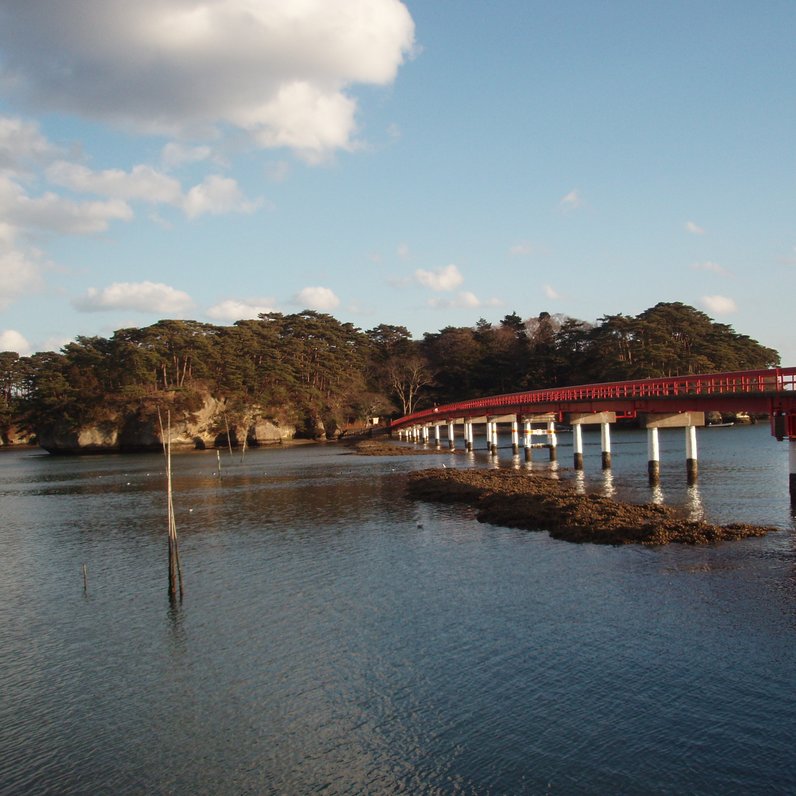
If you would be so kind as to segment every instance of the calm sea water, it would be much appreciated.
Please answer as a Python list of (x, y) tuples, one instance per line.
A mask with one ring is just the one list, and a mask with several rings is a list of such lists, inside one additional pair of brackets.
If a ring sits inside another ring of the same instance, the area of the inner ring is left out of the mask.
[[(599, 435), (585, 434), (586, 473), (578, 480), (571, 469), (571, 447), (562, 444), (557, 474), (583, 488), (641, 501), (660, 500), (718, 522), (741, 520), (777, 525), (775, 535), (712, 547), (619, 548), (561, 543), (541, 534), (477, 523), (471, 509), (411, 502), (404, 497), (404, 473), (428, 465), (526, 467), (503, 449), (496, 466), (484, 453), (365, 459), (333, 445), (246, 452), (245, 463), (224, 454), (220, 479), (214, 451), (174, 456), (175, 504), (186, 587), (184, 603), (168, 604), (163, 459), (157, 455), (56, 458), (30, 450), (0, 454), (0, 791), (4, 794), (393, 794), (637, 794), (794, 793), (796, 778), (796, 537), (788, 493), (787, 443), (777, 443), (763, 426), (699, 430), (700, 486), (686, 488), (683, 432), (662, 432), (662, 486), (654, 493), (646, 483), (646, 442), (641, 432), (614, 433), (612, 474), (600, 471)], [(542, 452), (531, 467), (538, 472), (552, 469)]]

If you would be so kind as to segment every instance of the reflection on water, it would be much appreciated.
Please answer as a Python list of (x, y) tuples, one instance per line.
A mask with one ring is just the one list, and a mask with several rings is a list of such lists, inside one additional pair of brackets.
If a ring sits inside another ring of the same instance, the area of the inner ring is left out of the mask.
[[(764, 434), (731, 431), (700, 442), (700, 487), (685, 485), (679, 433), (669, 448), (662, 432), (662, 485), (650, 493), (643, 434), (613, 435), (613, 470), (601, 472), (594, 456), (583, 473), (537, 456), (532, 471), (575, 482), (576, 488), (643, 502), (656, 499), (712, 521), (735, 519), (778, 525), (781, 534), (702, 548), (574, 545), (532, 533), (478, 523), (472, 507), (412, 502), (404, 497), (405, 473), (427, 467), (518, 466), (506, 449), (495, 460), (484, 451), (446, 456), (357, 457), (331, 445), (247, 453), (244, 461), (225, 461), (220, 480), (214, 453), (175, 457), (175, 505), (186, 591), (184, 603), (168, 604), (164, 480), (159, 457), (101, 457), (68, 461), (13, 452), (0, 458), (0, 793), (624, 793), (789, 793), (796, 773), (791, 741), (796, 731), (796, 537), (780, 449)], [(88, 591), (83, 594), (81, 564), (88, 565)]]
[(700, 521), (705, 519), (704, 512), (704, 507), (702, 503), (699, 487), (695, 484), (688, 486), (687, 495), (688, 519), (692, 521)]
[(650, 485), (650, 502), (657, 505), (662, 505), (665, 501), (665, 494), (662, 488), (659, 483)]

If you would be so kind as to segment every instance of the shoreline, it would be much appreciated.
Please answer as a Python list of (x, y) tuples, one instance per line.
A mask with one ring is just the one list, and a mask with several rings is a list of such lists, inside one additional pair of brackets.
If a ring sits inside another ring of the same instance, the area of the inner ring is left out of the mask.
[(571, 542), (616, 545), (635, 544), (648, 545), (682, 544), (701, 545), (761, 536), (779, 529), (774, 527), (738, 523), (718, 525), (701, 520), (690, 520), (678, 515), (677, 510), (665, 505), (624, 503), (595, 494), (577, 494), (571, 484), (540, 475), (506, 470), (466, 470), (438, 468), (413, 472), (408, 475), (407, 491), (410, 498), (435, 502), (466, 504), (476, 509), (478, 521), (506, 527), (548, 532), (552, 538)]

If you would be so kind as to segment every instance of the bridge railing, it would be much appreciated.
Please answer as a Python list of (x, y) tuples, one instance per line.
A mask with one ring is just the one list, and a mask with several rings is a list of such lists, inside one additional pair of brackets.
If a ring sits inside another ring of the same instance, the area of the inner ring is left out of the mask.
[(771, 396), (796, 390), (796, 367), (665, 377), (544, 389), (498, 395), (458, 402), (416, 412), (394, 421), (392, 426), (397, 427), (444, 417), (450, 418), (509, 408), (600, 400), (657, 399), (690, 396), (721, 396), (742, 394)]

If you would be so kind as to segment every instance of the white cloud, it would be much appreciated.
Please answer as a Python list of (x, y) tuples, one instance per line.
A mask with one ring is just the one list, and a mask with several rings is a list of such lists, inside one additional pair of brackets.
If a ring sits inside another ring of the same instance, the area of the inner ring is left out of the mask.
[(163, 174), (146, 165), (136, 165), (130, 172), (114, 169), (95, 172), (84, 166), (59, 160), (46, 169), (46, 175), (51, 183), (80, 193), (90, 193), (123, 200), (137, 200), (152, 203), (177, 203), (181, 196), (181, 186), (178, 180)]
[(105, 230), (111, 220), (131, 220), (133, 213), (127, 203), (121, 200), (78, 202), (48, 192), (38, 197), (31, 197), (12, 179), (0, 173), (0, 215), (5, 217), (6, 222), (22, 229), (32, 229), (69, 234), (90, 234)]
[(122, 282), (115, 283), (103, 289), (89, 288), (85, 295), (72, 301), (76, 309), (85, 312), (116, 310), (128, 310), (151, 313), (163, 313), (171, 316), (182, 314), (193, 307), (194, 303), (188, 294), (162, 283), (145, 281), (136, 283)]
[(580, 192), (577, 188), (571, 191), (562, 198), (559, 203), (559, 206), (562, 211), (567, 212), (577, 209), (583, 206), (583, 201)]
[(731, 298), (719, 295), (714, 295), (710, 296), (703, 296), (701, 300), (702, 305), (710, 312), (716, 315), (724, 315), (731, 314), (737, 310), (736, 302)]
[(431, 298), (428, 302), (429, 306), (440, 309), (462, 308), (471, 309), (502, 306), (502, 302), (498, 298), (493, 298), (483, 301), (478, 298), (475, 294), (469, 291), (464, 291), (459, 293), (452, 299)]
[(298, 305), (304, 308), (319, 311), (327, 311), (332, 310), (339, 306), (340, 300), (330, 288), (318, 286), (312, 287), (305, 287), (294, 296), (293, 303)]
[(277, 311), (276, 302), (270, 298), (254, 298), (250, 299), (226, 299), (211, 307), (207, 311), (207, 315), (215, 320), (232, 321), (257, 318), (259, 314)]
[(48, 111), (69, 113), (159, 133), (216, 135), (233, 127), (246, 132), (263, 147), (292, 147), (309, 161), (319, 161), (338, 148), (351, 149), (356, 131), (356, 101), (345, 92), (355, 84), (388, 85), (414, 47), (414, 24), (407, 8), (398, 0), (226, 0), (222, 2), (190, 0), (61, 0), (47, 4), (45, 14), (39, 2), (4, 2), (0, 41), (4, 57), (1, 77), (12, 92)]
[(29, 163), (42, 163), (59, 154), (58, 148), (54, 146), (41, 134), (37, 123), (14, 117), (0, 116), (0, 170), (8, 169), (14, 171), (26, 168)]
[(10, 351), (15, 352), (23, 356), (27, 355), (31, 353), (31, 348), (30, 344), (24, 336), (16, 330), (9, 329), (0, 332), (0, 351)]
[(415, 272), (415, 280), (424, 286), (438, 292), (451, 291), (463, 283), (464, 279), (458, 268), (454, 263), (431, 271), (418, 268)]
[(411, 256), (411, 252), (410, 248), (408, 244), (403, 242), (399, 244), (396, 251), (399, 258), (403, 259), (407, 259)]
[(40, 269), (38, 263), (29, 256), (17, 249), (0, 245), (0, 309), (4, 308), (21, 295), (38, 290), (41, 286)]
[(544, 284), (544, 291), (545, 295), (548, 299), (555, 300), (560, 299), (561, 295), (549, 284)]
[(718, 263), (707, 261), (694, 263), (690, 266), (694, 270), (701, 270), (711, 272), (721, 276), (729, 276), (730, 272)]
[(163, 149), (161, 155), (161, 161), (164, 167), (168, 169), (178, 168), (186, 164), (191, 164), (208, 160), (212, 155), (212, 149), (208, 146), (190, 146), (175, 142), (170, 142)]
[(694, 222), (689, 220), (685, 223), (684, 227), (686, 230), (688, 232), (695, 235), (703, 235), (705, 232), (705, 230)]
[[(130, 172), (115, 169), (96, 172), (84, 166), (59, 160), (46, 170), (46, 176), (52, 183), (76, 192), (89, 193), (104, 196), (117, 201), (142, 201), (152, 204), (164, 204), (181, 207), (190, 219), (206, 214), (219, 215), (236, 212), (241, 213), (251, 213), (261, 204), (261, 200), (251, 201), (246, 199), (234, 179), (211, 174), (183, 195), (180, 181), (145, 165), (134, 166)], [(128, 207), (126, 211), (125, 219), (132, 217), (132, 210)], [(66, 206), (69, 200), (60, 198), (61, 205)], [(85, 207), (97, 206), (96, 202)]]
[(183, 208), (186, 215), (191, 219), (205, 214), (220, 215), (233, 212), (246, 213), (251, 213), (260, 205), (260, 201), (248, 201), (243, 195), (234, 179), (211, 175), (200, 184), (195, 186), (189, 190), (183, 201)]

